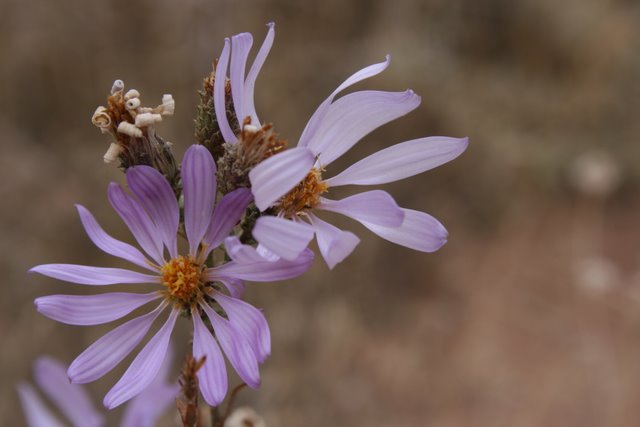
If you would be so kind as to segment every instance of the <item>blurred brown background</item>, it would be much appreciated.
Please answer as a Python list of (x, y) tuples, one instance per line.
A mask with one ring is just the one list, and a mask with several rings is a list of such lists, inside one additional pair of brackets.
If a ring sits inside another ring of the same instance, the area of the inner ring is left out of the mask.
[[(1, 302), (0, 425), (23, 425), (14, 386), (18, 380), (31, 380), (31, 363), (43, 352), (68, 362), (112, 326), (76, 327), (59, 324), (36, 313), (31, 302), (36, 296), (54, 293), (82, 293), (90, 290), (26, 274), (27, 268), (43, 262), (66, 262), (110, 266), (122, 265), (93, 247), (80, 226), (73, 204), (81, 203), (93, 211), (106, 229), (122, 239), (131, 239), (106, 202), (106, 183), (123, 176), (101, 160), (109, 141), (89, 123), (116, 77), (139, 90), (147, 104), (159, 103), (162, 93), (173, 93), (177, 103), (176, 116), (159, 126), (159, 133), (175, 144), (178, 158), (192, 141), (196, 91), (227, 36), (249, 30), (260, 44), (269, 21), (276, 21), (276, 42), (257, 83), (256, 101), (261, 119), (272, 121), (281, 135), (294, 143), (316, 106), (349, 74), (392, 53), (392, 64), (385, 73), (358, 85), (357, 89), (414, 90), (424, 97), (419, 110), (370, 134), (332, 171), (390, 144), (427, 135), (470, 136), (472, 145), (460, 159), (417, 177), (385, 186), (403, 206), (424, 210), (440, 218), (450, 231), (449, 243), (436, 254), (421, 254), (380, 240), (355, 223), (343, 222), (362, 237), (362, 244), (348, 260), (330, 272), (318, 258), (312, 273), (287, 283), (249, 286), (247, 300), (264, 309), (273, 334), (273, 354), (262, 367), (263, 389), (242, 392), (239, 403), (253, 406), (272, 426), (636, 426), (640, 424), (640, 244), (639, 211), (640, 2), (627, 0), (479, 0), (337, 1), (156, 1), (0, 0), (0, 132), (1, 268), (5, 290)], [(88, 387), (98, 403), (125, 367)], [(110, 414), (110, 425), (116, 425), (120, 410)]]

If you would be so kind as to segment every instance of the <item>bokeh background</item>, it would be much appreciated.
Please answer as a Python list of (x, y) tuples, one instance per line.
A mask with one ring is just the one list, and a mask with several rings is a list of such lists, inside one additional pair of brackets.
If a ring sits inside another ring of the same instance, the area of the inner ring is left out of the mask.
[[(105, 191), (109, 180), (123, 180), (120, 171), (101, 162), (109, 141), (91, 125), (90, 119), (116, 77), (140, 91), (146, 104), (159, 104), (162, 93), (172, 93), (177, 102), (177, 114), (158, 128), (160, 134), (174, 143), (178, 158), (193, 141), (196, 92), (226, 36), (249, 30), (260, 44), (269, 21), (276, 21), (276, 41), (258, 82), (256, 100), (261, 119), (272, 121), (280, 135), (294, 143), (317, 105), (349, 74), (392, 53), (392, 66), (381, 75), (359, 84), (355, 89), (415, 90), (424, 97), (418, 110), (372, 133), (335, 165), (334, 171), (385, 146), (426, 135), (470, 136), (471, 145), (460, 159), (425, 174), (383, 187), (403, 206), (426, 211), (441, 219), (450, 231), (449, 243), (436, 254), (417, 253), (379, 239), (354, 222), (342, 222), (362, 237), (362, 244), (348, 260), (330, 272), (319, 259), (308, 275), (285, 283), (249, 286), (246, 299), (264, 309), (272, 329), (273, 354), (262, 367), (263, 389), (241, 392), (238, 403), (255, 408), (271, 426), (637, 426), (640, 422), (640, 120), (640, 2), (627, 0), (460, 0), (350, 1), (158, 1), (0, 0), (0, 201), (0, 266), (4, 287), (0, 303), (1, 362), (0, 425), (23, 425), (14, 385), (21, 380), (32, 381), (31, 366), (38, 354), (51, 354), (67, 363), (112, 326), (76, 327), (59, 324), (36, 314), (31, 301), (40, 294), (82, 293), (90, 290), (26, 274), (27, 268), (43, 262), (66, 262), (113, 266), (122, 265), (93, 247), (81, 228), (73, 204), (82, 202), (117, 238), (130, 239), (108, 204)], [(124, 370), (124, 364), (107, 377), (88, 386), (97, 403)], [(183, 321), (177, 353), (180, 358), (188, 330)], [(120, 409), (109, 414), (109, 425), (117, 425)], [(172, 415), (166, 416), (165, 425), (175, 425)]]

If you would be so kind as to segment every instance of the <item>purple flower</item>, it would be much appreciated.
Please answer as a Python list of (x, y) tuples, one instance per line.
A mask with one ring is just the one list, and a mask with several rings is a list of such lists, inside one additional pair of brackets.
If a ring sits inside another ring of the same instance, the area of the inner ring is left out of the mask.
[[(388, 55), (384, 62), (368, 66), (349, 77), (320, 105), (307, 124), (296, 147), (267, 158), (252, 169), (249, 175), (256, 206), (268, 214), (259, 218), (252, 232), (256, 240), (266, 248), (285, 259), (295, 259), (315, 235), (322, 255), (331, 269), (348, 256), (360, 241), (353, 233), (341, 230), (319, 218), (318, 211), (333, 211), (354, 219), (384, 239), (419, 251), (433, 252), (446, 243), (447, 231), (436, 219), (425, 213), (399, 207), (389, 194), (380, 190), (367, 191), (339, 200), (332, 200), (322, 196), (329, 188), (338, 186), (384, 184), (412, 176), (436, 167), (459, 156), (468, 146), (468, 138), (428, 137), (404, 142), (382, 150), (354, 164), (339, 174), (328, 179), (323, 178), (324, 169), (373, 130), (416, 109), (422, 99), (413, 92), (358, 91), (333, 101), (339, 93), (353, 84), (382, 72), (390, 64)], [(253, 102), (255, 80), (273, 42), (274, 28), (270, 23), (268, 34), (246, 78), (245, 67), (252, 40), (250, 33), (243, 33), (226, 40), (216, 72), (226, 74), (228, 62), (233, 106), (243, 132), (261, 128)], [(223, 78), (215, 78), (214, 101), (217, 119), (226, 143), (236, 143), (239, 137), (233, 133), (225, 111), (226, 102)]]
[[(85, 389), (79, 385), (70, 383), (64, 365), (51, 357), (43, 356), (38, 359), (34, 365), (34, 378), (39, 388), (67, 420), (75, 427), (101, 427), (105, 425), (105, 420), (103, 415), (97, 411)], [(179, 388), (177, 384), (172, 384), (165, 382), (168, 372), (168, 362), (163, 365), (163, 373), (156, 378), (144, 391), (133, 399), (127, 406), (119, 427), (152, 427), (156, 421), (175, 399)], [(62, 427), (63, 425), (42, 400), (35, 389), (29, 384), (23, 382), (17, 385), (18, 392), (28, 427)]]
[[(185, 255), (179, 254), (177, 246), (180, 218), (179, 204), (169, 182), (155, 169), (145, 166), (130, 167), (126, 174), (127, 183), (133, 195), (129, 195), (119, 184), (111, 183), (108, 190), (109, 200), (146, 254), (137, 249), (106, 234), (88, 210), (81, 206), (77, 207), (86, 232), (95, 245), (107, 253), (126, 260), (148, 271), (144, 273), (123, 269), (64, 264), (48, 264), (34, 267), (31, 271), (68, 282), (89, 285), (131, 284), (152, 283), (162, 288), (150, 293), (129, 293), (117, 292), (86, 296), (70, 295), (54, 295), (37, 298), (35, 304), (38, 311), (55, 320), (72, 325), (93, 325), (113, 321), (152, 301), (162, 300), (154, 309), (119, 326), (100, 338), (75, 359), (67, 371), (73, 383), (87, 383), (100, 378), (112, 369), (138, 345), (159, 315), (169, 308), (169, 316), (159, 330), (143, 348), (117, 383), (105, 396), (104, 405), (111, 409), (137, 395), (151, 383), (161, 367), (176, 320), (180, 313), (190, 313), (194, 325), (193, 356), (198, 359), (206, 354), (206, 362), (198, 374), (204, 399), (211, 405), (218, 405), (227, 392), (227, 374), (220, 346), (243, 381), (255, 389), (260, 383), (258, 367), (270, 353), (270, 332), (262, 312), (238, 298), (243, 288), (242, 280), (265, 282), (286, 279), (300, 275), (309, 268), (314, 254), (305, 250), (294, 261), (266, 255), (266, 251), (241, 244), (237, 237), (228, 237), (253, 197), (247, 189), (239, 189), (224, 196), (214, 208), (216, 193), (216, 166), (210, 153), (203, 146), (191, 146), (185, 154), (181, 171), (184, 206), (184, 228), (189, 248)], [(207, 267), (205, 263), (211, 251), (223, 242), (232, 261), (213, 267)], [(215, 333), (215, 340), (202, 319), (208, 319)], [(222, 293), (223, 285), (229, 294)]]

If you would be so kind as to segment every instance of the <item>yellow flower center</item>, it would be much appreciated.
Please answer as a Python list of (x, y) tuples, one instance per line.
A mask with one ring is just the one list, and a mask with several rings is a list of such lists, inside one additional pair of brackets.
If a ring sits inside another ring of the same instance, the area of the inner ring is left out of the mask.
[(197, 263), (190, 257), (179, 256), (172, 259), (163, 266), (161, 270), (162, 274), (162, 282), (166, 289), (167, 297), (172, 300), (185, 306), (189, 306), (197, 301), (203, 295), (202, 270), (201, 265)]
[(328, 185), (322, 179), (321, 172), (318, 168), (313, 168), (301, 182), (278, 201), (276, 208), (287, 217), (292, 217), (306, 210), (315, 207), (320, 201), (320, 196), (328, 190)]

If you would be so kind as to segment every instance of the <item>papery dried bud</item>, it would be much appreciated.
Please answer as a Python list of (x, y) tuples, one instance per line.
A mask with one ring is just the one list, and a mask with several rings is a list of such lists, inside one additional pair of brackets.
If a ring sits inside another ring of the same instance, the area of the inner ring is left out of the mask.
[(240, 407), (233, 412), (226, 420), (223, 427), (266, 427), (266, 423), (263, 418), (258, 415), (254, 410), (248, 407)]
[(136, 90), (135, 89), (131, 89), (125, 93), (124, 98), (126, 100), (128, 100), (134, 98), (138, 98), (140, 97), (140, 93)]
[(157, 108), (161, 111), (158, 112), (163, 115), (173, 115), (175, 110), (175, 102), (171, 94), (164, 94), (162, 98), (162, 104)]
[(117, 93), (117, 92), (121, 92), (124, 88), (124, 83), (122, 80), (118, 79), (114, 81), (111, 90), (111, 94), (113, 95)]
[(143, 134), (142, 130), (138, 128), (134, 125), (128, 122), (120, 122), (119, 126), (118, 124), (117, 132), (120, 133), (130, 136), (134, 137), (139, 138), (143, 136)]
[(138, 108), (141, 104), (140, 99), (136, 97), (137, 98), (132, 98), (127, 100), (125, 103), (125, 108), (128, 110), (134, 110)]
[(141, 127), (149, 126), (162, 121), (162, 117), (160, 114), (152, 113), (141, 113), (136, 116), (135, 121), (135, 126), (140, 128)]
[(108, 164), (111, 163), (115, 162), (124, 149), (122, 146), (116, 143), (111, 143), (108, 150), (107, 151), (104, 155), (103, 158), (104, 162)]
[(95, 111), (92, 117), (92, 123), (97, 127), (101, 129), (107, 128), (111, 126), (112, 120), (109, 114), (107, 109), (103, 106), (99, 106)]

